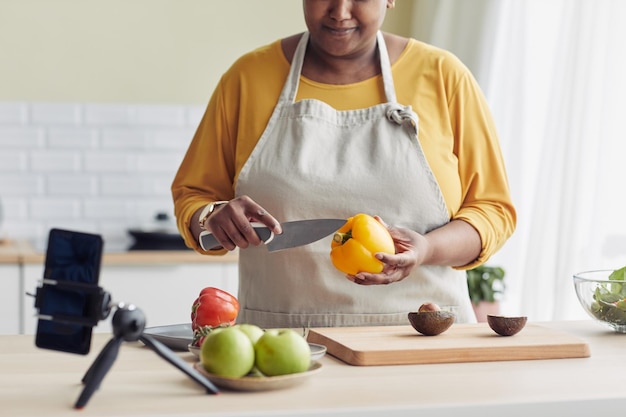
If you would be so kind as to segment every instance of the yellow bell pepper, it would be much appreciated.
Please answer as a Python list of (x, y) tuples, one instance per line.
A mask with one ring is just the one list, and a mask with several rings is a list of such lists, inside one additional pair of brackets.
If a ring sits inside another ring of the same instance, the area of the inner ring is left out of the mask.
[(380, 273), (385, 265), (373, 256), (378, 252), (395, 253), (395, 248), (393, 240), (389, 232), (384, 225), (371, 216), (361, 213), (347, 219), (347, 223), (335, 233), (331, 246), (330, 258), (334, 266), (345, 274), (354, 275), (360, 272)]

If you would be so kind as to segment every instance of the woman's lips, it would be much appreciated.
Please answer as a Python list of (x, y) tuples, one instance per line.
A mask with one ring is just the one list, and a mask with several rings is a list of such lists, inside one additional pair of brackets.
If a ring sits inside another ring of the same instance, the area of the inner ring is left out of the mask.
[(357, 30), (353, 27), (349, 28), (340, 28), (326, 27), (326, 30), (330, 32), (331, 33), (338, 35), (347, 35)]

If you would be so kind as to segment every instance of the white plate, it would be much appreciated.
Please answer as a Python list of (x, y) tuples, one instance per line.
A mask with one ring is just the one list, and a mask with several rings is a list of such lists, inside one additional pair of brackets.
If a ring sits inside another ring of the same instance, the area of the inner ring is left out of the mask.
[(318, 344), (310, 343), (309, 344), (311, 351), (311, 359), (314, 361), (321, 359), (326, 353), (327, 349), (326, 346)]
[[(321, 359), (325, 354), (327, 350), (325, 346), (317, 344), (309, 343), (311, 351), (311, 360), (314, 361)], [(200, 348), (196, 346), (188, 345), (188, 350), (198, 358), (200, 353)]]
[(313, 375), (321, 370), (322, 365), (314, 361), (308, 371), (304, 372), (270, 377), (264, 376), (246, 376), (239, 378), (234, 378), (219, 376), (207, 372), (199, 362), (195, 362), (194, 368), (204, 375), (212, 382), (220, 388), (241, 391), (260, 391), (280, 389), (286, 388), (298, 385), (304, 382)]
[(144, 334), (151, 336), (171, 349), (177, 351), (188, 351), (188, 345), (192, 342), (193, 336), (193, 331), (190, 323), (170, 325), (151, 327), (144, 329)]
[(199, 358), (200, 352), (200, 347), (189, 344), (188, 347), (189, 352), (191, 352), (197, 358)]

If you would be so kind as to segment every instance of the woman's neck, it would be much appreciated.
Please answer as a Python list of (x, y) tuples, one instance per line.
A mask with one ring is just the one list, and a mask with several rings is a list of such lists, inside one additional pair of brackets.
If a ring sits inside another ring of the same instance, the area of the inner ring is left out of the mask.
[[(379, 51), (376, 42), (368, 51), (358, 56), (339, 58), (319, 54), (311, 45), (307, 45), (307, 51), (303, 65), (302, 75), (314, 81), (327, 84), (350, 84), (365, 80), (380, 74), (380, 62)], [(394, 35), (385, 34), (385, 39), (391, 63), (396, 61), (408, 43), (408, 39)], [(290, 64), (302, 34), (297, 34), (282, 40), (282, 49), (287, 60)]]
[(376, 42), (368, 50), (353, 56), (345, 57), (336, 57), (322, 53), (309, 43), (302, 68), (302, 75), (314, 81), (329, 84), (350, 84), (365, 80), (380, 74), (380, 61), (378, 48)]

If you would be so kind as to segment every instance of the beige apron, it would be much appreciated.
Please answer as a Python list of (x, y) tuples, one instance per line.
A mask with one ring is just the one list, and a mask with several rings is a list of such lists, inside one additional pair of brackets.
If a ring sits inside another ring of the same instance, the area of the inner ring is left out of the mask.
[[(388, 102), (364, 109), (339, 111), (318, 100), (295, 101), (308, 38), (305, 32), (296, 50), (289, 75), (267, 127), (238, 177), (235, 195), (249, 195), (280, 221), (322, 218), (346, 218), (361, 212), (380, 216), (389, 224), (406, 227), (423, 234), (448, 222), (448, 212), (441, 191), (418, 142), (418, 118), (411, 108), (397, 104), (389, 59), (382, 33), (378, 34), (383, 84)], [(399, 282), (388, 285), (363, 286), (353, 283), (332, 266), (329, 256), (332, 235), (313, 244), (271, 253), (262, 245), (240, 251), (239, 280), (240, 322), (253, 323), (265, 328), (280, 327), (316, 327), (408, 324), (407, 312), (416, 310), (424, 302), (431, 301), (443, 306), (456, 306), (460, 322), (475, 321), (468, 295), (465, 272), (446, 267), (426, 266), (416, 268), (410, 276)]]

